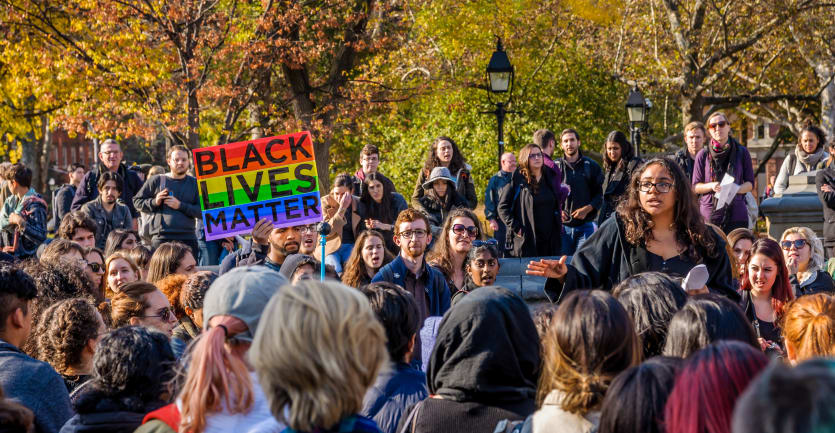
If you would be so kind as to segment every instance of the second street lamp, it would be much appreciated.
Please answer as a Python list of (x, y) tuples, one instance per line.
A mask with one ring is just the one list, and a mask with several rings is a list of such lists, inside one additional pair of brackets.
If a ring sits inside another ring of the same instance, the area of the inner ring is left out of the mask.
[(648, 102), (635, 84), (629, 95), (626, 104), (627, 114), (630, 126), (631, 138), (633, 144), (635, 148), (635, 152), (636, 156), (640, 156), (640, 132), (647, 129), (648, 121), (648, 112), (652, 105)]
[[(505, 115), (509, 113), (515, 113), (512, 111), (508, 111), (506, 107), (510, 100), (514, 77), (514, 70), (504, 49), (500, 38), (497, 38), (497, 44), (496, 49), (493, 53), (486, 69), (486, 74), (488, 89), (488, 99), (497, 106), (494, 111), (481, 112), (485, 114), (495, 114), (498, 124), (498, 153), (499, 169), (501, 169), (501, 157), (504, 152), (503, 127)], [(504, 93), (508, 93), (508, 98), (504, 101), (499, 100), (495, 101), (493, 99), (494, 94), (497, 98)]]

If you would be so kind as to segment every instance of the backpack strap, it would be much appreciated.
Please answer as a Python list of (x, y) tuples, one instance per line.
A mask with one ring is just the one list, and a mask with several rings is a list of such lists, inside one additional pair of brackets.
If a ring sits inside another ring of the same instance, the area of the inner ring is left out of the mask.
[(403, 423), (399, 433), (414, 433), (416, 430), (417, 417), (420, 410), (425, 400), (419, 402), (415, 405), (410, 413)]

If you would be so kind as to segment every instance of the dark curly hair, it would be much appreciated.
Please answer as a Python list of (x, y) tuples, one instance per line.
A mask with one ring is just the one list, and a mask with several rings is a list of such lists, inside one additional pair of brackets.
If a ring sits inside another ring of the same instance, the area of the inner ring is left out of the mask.
[(86, 213), (80, 210), (66, 213), (61, 220), (58, 231), (58, 237), (63, 239), (70, 240), (76, 235), (76, 231), (81, 228), (95, 234), (97, 230), (96, 222)]
[(78, 252), (81, 257), (84, 257), (85, 251), (83, 247), (77, 243), (66, 239), (55, 239), (47, 245), (42, 254), (40, 260), (46, 263), (53, 263), (62, 260), (62, 258), (73, 251)]
[(423, 170), (424, 176), (428, 179), (430, 176), (432, 169), (441, 165), (441, 163), (437, 156), (437, 150), (438, 146), (441, 142), (446, 141), (450, 143), (452, 147), (452, 158), (448, 167), (452, 176), (456, 176), (459, 170), (466, 166), (466, 160), (460, 151), (454, 140), (445, 136), (441, 136), (436, 138), (433, 142), (425, 160)]
[(179, 297), (179, 304), (183, 309), (188, 308), (192, 310), (199, 310), (203, 308), (204, 297), (210, 286), (218, 277), (217, 273), (209, 271), (199, 271), (189, 277), (183, 285)]
[(66, 374), (71, 367), (76, 366), (82, 361), (81, 355), (89, 340), (97, 338), (100, 319), (96, 308), (89, 299), (81, 298), (73, 298), (64, 300), (50, 306), (43, 312), (40, 322), (34, 332), (38, 356), (40, 360), (47, 362), (59, 373)]
[[(96, 305), (103, 303), (104, 297), (98, 289), (94, 288), (84, 272), (77, 265), (62, 262), (42, 263), (32, 260), (23, 263), (23, 270), (30, 275), (35, 283), (38, 293), (36, 300), (32, 304), (32, 328), (36, 329), (40, 323), (42, 314), (48, 307), (60, 301), (75, 298), (87, 298)], [(34, 334), (30, 334), (22, 349), (26, 353), (33, 357), (37, 357), (37, 353)]]
[(715, 239), (699, 211), (694, 193), (682, 170), (677, 164), (666, 158), (653, 158), (640, 166), (633, 174), (626, 193), (625, 199), (621, 201), (617, 208), (617, 215), (624, 223), (627, 241), (634, 245), (645, 246), (649, 240), (653, 239), (652, 230), (654, 223), (650, 215), (641, 206), (638, 187), (642, 174), (651, 166), (660, 165), (668, 171), (673, 179), (673, 189), (671, 193), (675, 194), (674, 219), (675, 232), (677, 241), (682, 245), (687, 246), (687, 257), (696, 262), (700, 262), (705, 253), (708, 257), (717, 257), (719, 253)]
[(130, 326), (114, 330), (103, 337), (99, 342), (93, 360), (93, 371), (90, 389), (101, 398), (119, 402), (121, 407), (134, 408), (135, 412), (147, 412), (148, 407), (161, 406), (166, 403), (160, 399), (168, 390), (167, 384), (173, 377), (176, 360), (170, 345), (168, 338), (165, 334), (142, 327)]

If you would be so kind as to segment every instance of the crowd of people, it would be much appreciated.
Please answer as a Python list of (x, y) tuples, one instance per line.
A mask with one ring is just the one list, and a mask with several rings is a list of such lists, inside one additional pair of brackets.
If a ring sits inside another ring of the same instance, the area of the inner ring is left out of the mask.
[[(84, 432), (399, 433), (416, 432), (809, 432), (835, 429), (835, 413), (826, 402), (835, 388), (835, 321), (835, 282), (826, 264), (835, 243), (835, 223), (825, 225), (823, 241), (810, 227), (789, 227), (777, 240), (753, 231), (748, 199), (754, 183), (749, 152), (731, 135), (728, 117), (719, 112), (684, 128), (685, 146), (673, 155), (639, 159), (624, 133), (612, 130), (601, 147), (602, 166), (582, 153), (579, 132), (537, 130), (531, 143), (501, 157), (501, 170), (488, 181), (481, 214), (470, 165), (453, 139), (439, 136), (431, 145), (408, 200), (381, 171), (380, 149), (370, 144), (361, 149), (355, 174), (338, 174), (322, 197), (321, 218), (332, 227), (320, 248), (317, 223), (277, 228), (266, 218), (256, 222), (250, 236), (207, 241), (203, 235), (198, 190), (187, 149), (176, 145), (167, 152), (167, 168), (127, 166), (117, 140), (104, 141), (96, 167), (68, 166), (69, 183), (57, 189), (49, 204), (32, 186), (32, 171), (21, 163), (0, 165), (4, 200), (0, 220), (0, 432)], [(816, 172), (824, 214), (835, 213), (835, 169), (818, 127), (805, 128), (786, 173)], [(548, 302), (530, 305), (515, 292), (497, 285), (504, 257), (534, 257), (525, 273), (544, 278)], [(739, 186), (724, 204), (718, 199), (731, 182)]]

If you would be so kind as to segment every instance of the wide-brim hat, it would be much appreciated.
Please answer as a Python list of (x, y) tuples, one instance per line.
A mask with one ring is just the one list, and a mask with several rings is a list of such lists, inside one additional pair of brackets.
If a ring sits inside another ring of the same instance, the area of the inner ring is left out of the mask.
[(453, 190), (456, 186), (456, 181), (452, 177), (450, 172), (448, 168), (444, 167), (434, 167), (431, 172), (429, 179), (423, 183), (423, 189), (431, 189), (434, 181), (439, 180), (446, 180), (452, 184)]

